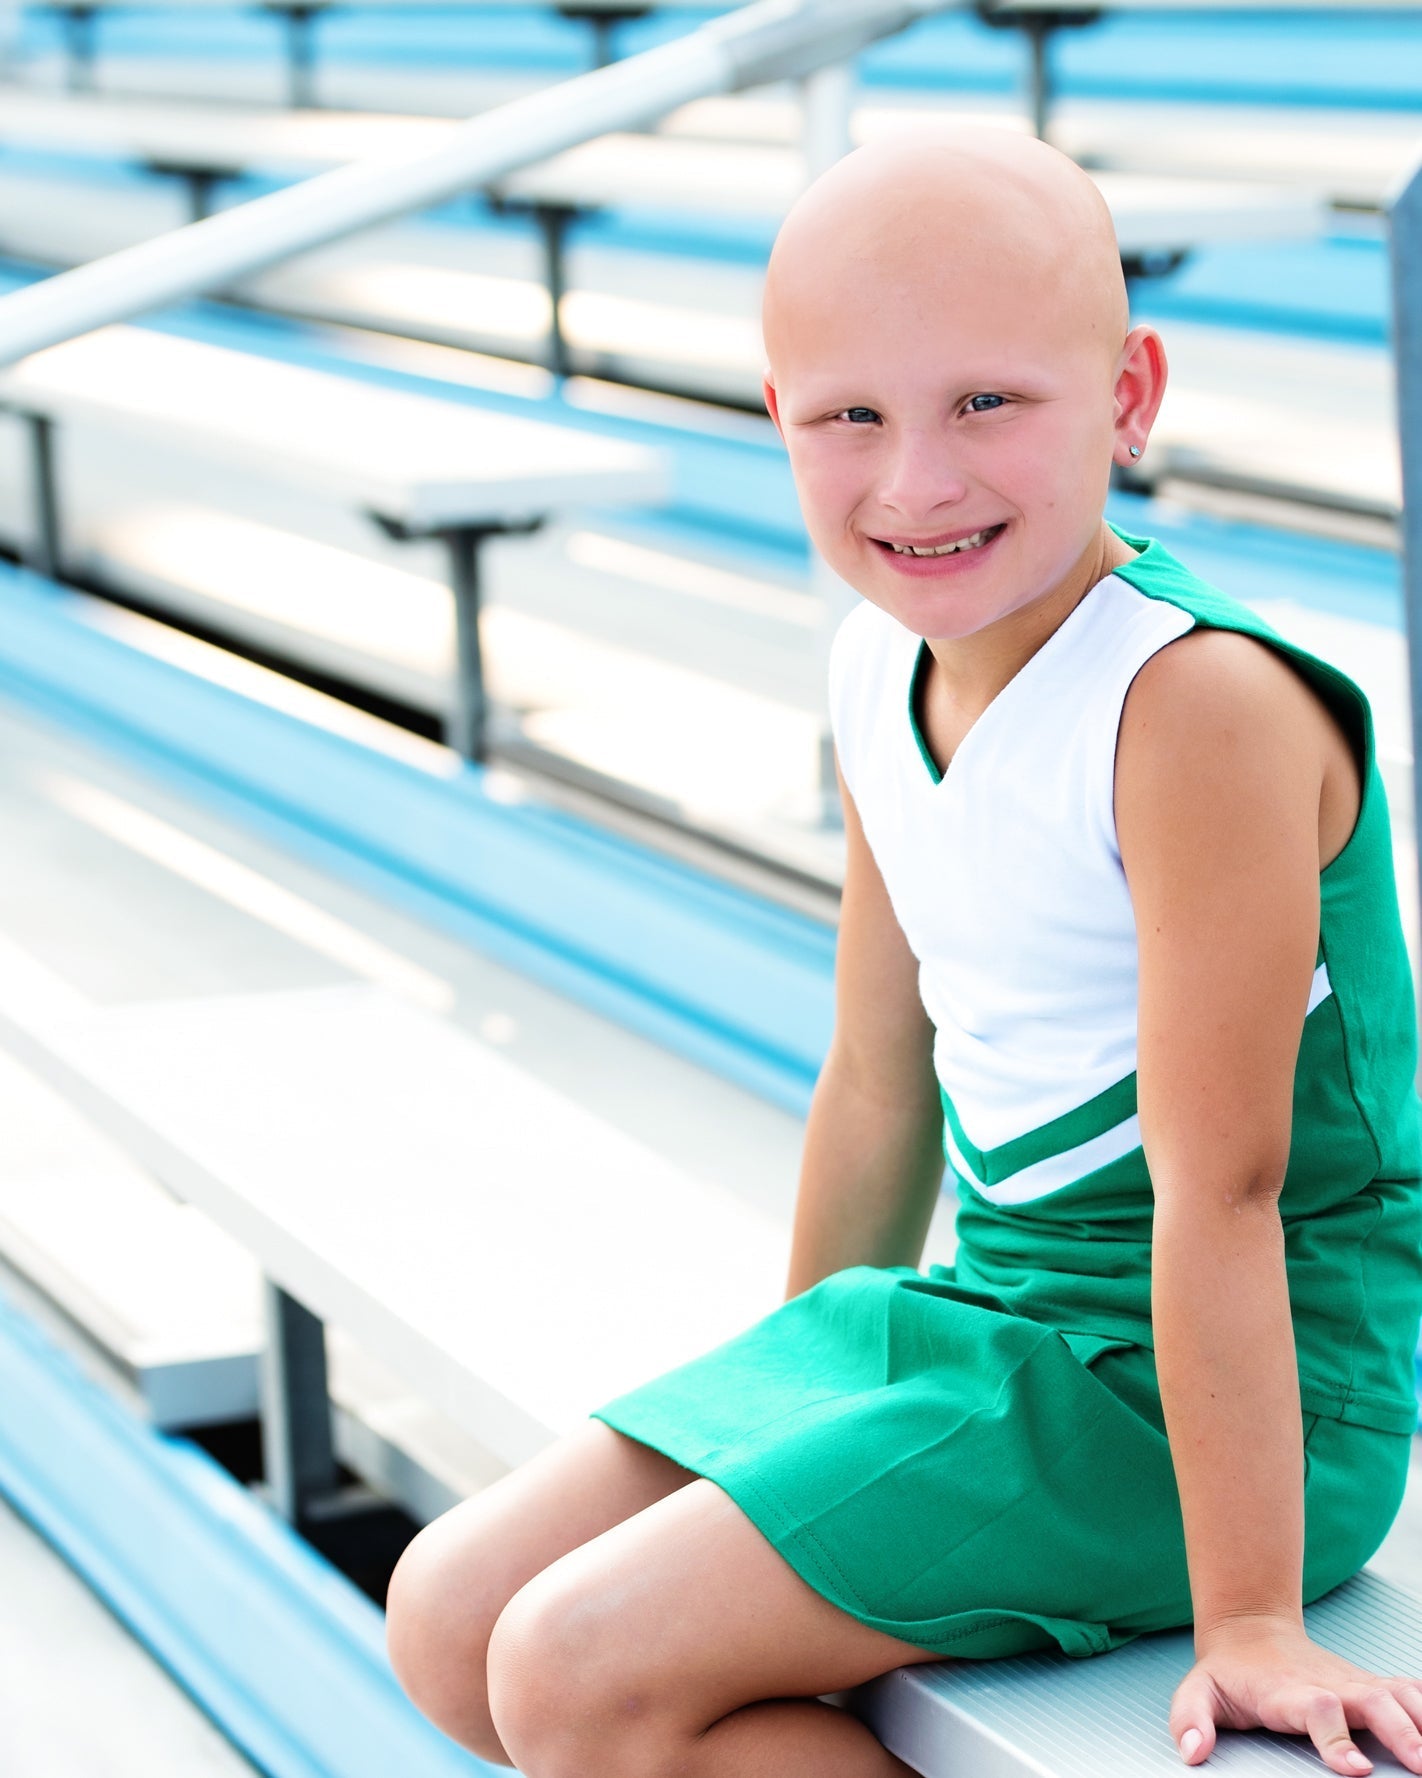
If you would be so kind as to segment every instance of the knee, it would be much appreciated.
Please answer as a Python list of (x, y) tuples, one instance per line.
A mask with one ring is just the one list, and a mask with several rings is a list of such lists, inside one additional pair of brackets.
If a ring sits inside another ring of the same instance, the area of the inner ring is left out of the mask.
[(481, 1566), (462, 1548), (457, 1557), (443, 1519), (433, 1521), (408, 1544), (391, 1576), (386, 1603), (386, 1640), (390, 1661), (400, 1685), (417, 1709), (454, 1741), (483, 1758), (500, 1763), (509, 1763), (490, 1719), (487, 1697), (486, 1666), (489, 1636), (504, 1601), (481, 1590), (473, 1579)]
[(592, 1590), (557, 1562), (516, 1594), (496, 1622), (488, 1650), (488, 1696), (492, 1720), (510, 1759), (527, 1778), (665, 1778), (677, 1767), (673, 1755), (682, 1727), (650, 1660), (640, 1657), (637, 1637), (601, 1588)]

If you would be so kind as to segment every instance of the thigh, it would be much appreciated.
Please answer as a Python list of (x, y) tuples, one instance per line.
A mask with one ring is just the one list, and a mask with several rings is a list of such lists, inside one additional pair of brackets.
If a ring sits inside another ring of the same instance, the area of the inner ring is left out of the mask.
[(405, 1550), (391, 1578), (386, 1604), (388, 1648), (397, 1676), (418, 1706), (456, 1739), (485, 1739), (484, 1656), (491, 1629), (508, 1600), (537, 1573), (567, 1552), (689, 1483), (692, 1474), (658, 1453), (594, 1420), (426, 1526)]
[(798, 1575), (725, 1493), (710, 1480), (695, 1481), (545, 1567), (511, 1602), (495, 1629), (489, 1656), (490, 1703), (494, 1721), (513, 1759), (547, 1763), (547, 1740), (574, 1735), (589, 1756), (611, 1753), (630, 1724), (643, 1744), (669, 1745), (701, 1732), (743, 1706), (775, 1699), (812, 1698), (849, 1688), (897, 1667), (942, 1657), (863, 1624), (825, 1599)]

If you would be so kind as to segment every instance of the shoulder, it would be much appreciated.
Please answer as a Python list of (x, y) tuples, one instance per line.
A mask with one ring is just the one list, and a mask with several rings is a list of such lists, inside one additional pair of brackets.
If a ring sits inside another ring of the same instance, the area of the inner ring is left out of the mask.
[(1187, 857), (1199, 862), (1246, 852), (1260, 861), (1287, 834), (1313, 833), (1315, 873), (1319, 805), (1333, 731), (1330, 715), (1319, 696), (1278, 650), (1251, 635), (1200, 626), (1152, 654), (1134, 678), (1122, 709), (1115, 765), (1115, 808), (1118, 843), (1129, 876), (1150, 876), (1153, 864), (1176, 871)]
[(1254, 636), (1223, 628), (1195, 627), (1151, 654), (1135, 675), (1123, 701), (1116, 775), (1168, 765), (1183, 771), (1247, 744), (1271, 756), (1300, 749), (1321, 759), (1331, 720), (1322, 700), (1279, 650)]

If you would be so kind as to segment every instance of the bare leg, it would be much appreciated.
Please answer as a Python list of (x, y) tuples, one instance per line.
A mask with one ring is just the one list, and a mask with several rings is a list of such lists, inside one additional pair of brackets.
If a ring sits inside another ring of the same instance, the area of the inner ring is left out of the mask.
[(690, 1472), (594, 1420), (584, 1427), (424, 1528), (406, 1549), (392, 1576), (387, 1597), (387, 1643), (396, 1675), (416, 1706), (450, 1737), (488, 1760), (508, 1763), (489, 1716), (486, 1698), (486, 1653), (490, 1632), (509, 1599), (550, 1563), (693, 1480)]
[(524, 1587), (500, 1616), (489, 1647), (489, 1706), (503, 1744), (527, 1778), (836, 1778), (902, 1778), (910, 1772), (856, 1720), (817, 1699), (903, 1665), (939, 1657), (867, 1627), (826, 1601), (798, 1577), (720, 1488), (698, 1479), (562, 1557)]

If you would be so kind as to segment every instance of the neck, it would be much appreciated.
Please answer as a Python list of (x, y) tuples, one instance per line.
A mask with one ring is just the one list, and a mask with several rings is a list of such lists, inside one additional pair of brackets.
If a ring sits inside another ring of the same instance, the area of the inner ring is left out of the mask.
[(927, 639), (940, 696), (955, 710), (976, 718), (1055, 631), (1091, 588), (1112, 571), (1132, 559), (1135, 553), (1103, 521), (1096, 537), (1061, 585), (1052, 592), (970, 636), (943, 640)]

